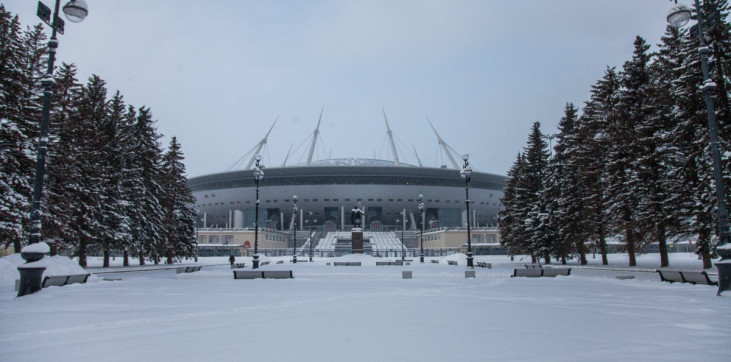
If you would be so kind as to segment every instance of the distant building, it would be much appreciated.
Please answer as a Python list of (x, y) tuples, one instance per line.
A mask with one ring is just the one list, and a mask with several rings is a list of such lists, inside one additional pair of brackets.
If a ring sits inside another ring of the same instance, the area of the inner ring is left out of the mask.
[[(294, 223), (292, 211), (292, 195), (298, 195), (297, 229), (325, 232), (350, 229), (350, 210), (357, 205), (364, 210), (364, 230), (369, 231), (389, 231), (403, 228), (413, 231), (421, 228), (421, 217), (418, 198), (422, 194), (425, 208), (425, 229), (449, 228), (458, 229), (466, 227), (468, 221), (475, 230), (474, 240), (496, 240), (496, 230), (483, 234), (479, 228), (495, 227), (506, 176), (472, 171), (469, 190), (470, 204), (470, 216), (466, 212), (464, 179), (460, 175), (461, 164), (452, 156), (453, 150), (436, 134), (440, 144), (447, 154), (452, 167), (433, 168), (400, 163), (388, 128), (388, 135), (391, 140), (394, 160), (347, 158), (311, 161), (318, 130), (315, 131), (307, 162), (299, 165), (263, 168), (265, 175), (260, 184), (259, 226), (268, 231), (259, 236), (259, 249), (286, 248), (291, 240), (284, 231), (291, 230)], [(255, 156), (266, 142), (266, 136), (253, 150), (249, 163), (241, 170), (189, 178), (189, 185), (193, 192), (199, 214), (199, 245), (239, 245), (243, 248), (253, 247), (253, 240), (244, 229), (253, 229), (255, 220), (255, 184), (252, 171)], [(435, 248), (459, 248), (460, 243), (447, 237), (452, 232), (430, 232), (425, 238), (441, 235), (448, 239), (425, 242)], [(213, 229), (232, 230), (228, 233), (214, 233)], [(303, 233), (297, 239), (301, 240), (307, 236)], [(408, 245), (412, 246), (416, 243), (413, 239)]]

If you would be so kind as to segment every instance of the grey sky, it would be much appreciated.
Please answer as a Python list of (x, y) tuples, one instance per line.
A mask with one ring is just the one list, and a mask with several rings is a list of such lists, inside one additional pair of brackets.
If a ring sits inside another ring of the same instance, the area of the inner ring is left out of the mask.
[[(402, 162), (416, 164), (413, 147), (426, 166), (436, 167), (446, 162), (425, 117), (430, 119), (445, 141), (461, 153), (469, 153), (474, 169), (504, 175), (524, 146), (532, 123), (540, 120), (544, 133), (554, 133), (567, 101), (582, 107), (592, 86), (608, 66), (621, 67), (632, 55), (634, 37), (639, 34), (654, 46), (665, 31), (665, 15), (672, 4), (669, 0), (399, 1), (283, 1), (87, 0), (90, 14), (83, 23), (66, 23), (66, 34), (60, 36), (58, 61), (77, 64), (82, 82), (94, 73), (106, 80), (110, 94), (119, 89), (129, 104), (150, 106), (166, 147), (171, 136), (177, 136), (182, 145), (189, 177), (224, 171), (259, 142), (277, 116), (279, 120), (271, 135), (262, 161), (269, 166), (281, 166), (289, 147), (300, 148), (290, 156), (288, 164), (303, 162), (306, 145), (302, 145), (313, 131), (322, 107), (321, 141), (316, 158), (358, 157), (390, 159), (382, 108), (399, 143)], [(37, 24), (36, 1), (12, 0), (3, 2), (26, 25)], [(54, 0), (42, 0), (51, 7)]]

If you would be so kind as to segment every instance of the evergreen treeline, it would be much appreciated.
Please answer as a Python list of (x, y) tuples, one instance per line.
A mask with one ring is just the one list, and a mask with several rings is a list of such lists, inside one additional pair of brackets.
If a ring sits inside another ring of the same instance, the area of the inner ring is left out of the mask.
[[(534, 124), (524, 151), (519, 154), (509, 173), (503, 199), (504, 208), (499, 214), (499, 228), (503, 245), (509, 248), (511, 254), (529, 254), (535, 262), (542, 258), (547, 264), (554, 258), (564, 263), (575, 256), (584, 265), (587, 252), (593, 247), (601, 253), (603, 263), (607, 264), (607, 239), (620, 240), (622, 249), (628, 253), (630, 267), (636, 264), (635, 256), (651, 243), (659, 243), (662, 267), (668, 265), (667, 247), (670, 241), (695, 240), (697, 253), (705, 268), (710, 268), (717, 229), (715, 187), (709, 141), (708, 121), (701, 85), (703, 81), (698, 38), (687, 30), (668, 27), (655, 53), (650, 52), (650, 46), (639, 36), (635, 39), (633, 56), (618, 70), (610, 66), (593, 87), (581, 113), (572, 103), (566, 104), (564, 117), (560, 121), (555, 147), (550, 151), (538, 123)], [(731, 81), (731, 29), (727, 20), (729, 7), (726, 0), (705, 0), (698, 16), (703, 16), (706, 36), (710, 50), (709, 62), (712, 79), (716, 84), (715, 101), (726, 185), (731, 184)]]
[[(77, 82), (75, 65), (63, 64), (54, 73), (56, 85), (53, 92), (43, 205), (42, 236), (54, 253), (71, 249), (84, 267), (88, 253), (104, 253), (104, 266), (108, 266), (111, 253), (121, 253), (127, 266), (129, 257), (137, 257), (143, 265), (146, 258), (158, 263), (163, 259), (169, 264), (180, 258), (194, 257), (196, 244), (194, 226), (196, 215), (192, 193), (188, 187), (180, 145), (174, 136), (165, 152), (161, 147), (150, 108), (127, 105), (119, 91), (109, 98), (104, 80), (93, 74), (84, 85)], [(41, 25), (22, 30), (18, 19), (0, 5), (0, 239), (4, 247), (12, 246), (17, 253), (27, 241), (27, 234), (43, 95), (41, 81), (45, 76), (47, 60), (47, 40)]]

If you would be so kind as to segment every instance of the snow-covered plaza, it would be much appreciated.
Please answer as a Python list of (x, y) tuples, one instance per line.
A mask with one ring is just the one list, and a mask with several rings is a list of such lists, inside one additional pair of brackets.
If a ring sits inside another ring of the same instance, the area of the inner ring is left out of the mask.
[[(289, 258), (272, 258), (262, 270), (293, 270), (294, 279), (235, 280), (225, 258), (202, 258), (194, 265), (204, 265), (200, 272), (177, 274), (175, 269), (139, 272), (123, 272), (141, 267), (103, 269), (91, 266), (89, 283), (45, 288), (40, 292), (18, 298), (13, 288), (19, 256), (0, 258), (0, 361), (494, 361), (728, 361), (731, 356), (731, 291), (716, 297), (717, 287), (662, 282), (654, 271), (660, 259), (655, 253), (640, 257), (638, 267), (626, 269), (626, 255), (611, 255), (609, 268), (602, 269), (598, 255), (586, 268), (573, 265), (570, 277), (540, 278), (510, 278), (514, 268), (521, 268), (530, 260), (500, 256), (477, 256), (476, 261), (492, 262), (493, 269), (475, 268), (476, 278), (465, 278), (465, 255), (459, 254), (404, 266), (375, 266), (382, 258), (352, 255), (340, 258), (317, 258), (314, 263), (275, 263)], [(700, 269), (700, 263), (692, 254), (671, 254), (671, 270)], [(67, 259), (55, 256), (48, 269), (60, 274), (84, 272)], [(327, 262), (361, 260), (362, 266), (327, 266)], [(413, 279), (402, 279), (402, 271), (413, 271)], [(250, 269), (250, 258), (237, 259)], [(457, 260), (458, 266), (448, 265), (446, 260)], [(97, 259), (90, 260), (95, 265), (102, 263)]]

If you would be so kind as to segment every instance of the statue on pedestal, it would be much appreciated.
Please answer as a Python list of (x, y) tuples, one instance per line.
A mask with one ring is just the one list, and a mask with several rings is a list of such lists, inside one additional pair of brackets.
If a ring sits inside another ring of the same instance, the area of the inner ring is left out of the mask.
[(363, 216), (364, 214), (362, 210), (356, 205), (351, 211), (351, 223), (353, 226), (353, 228), (362, 228), (363, 222)]

